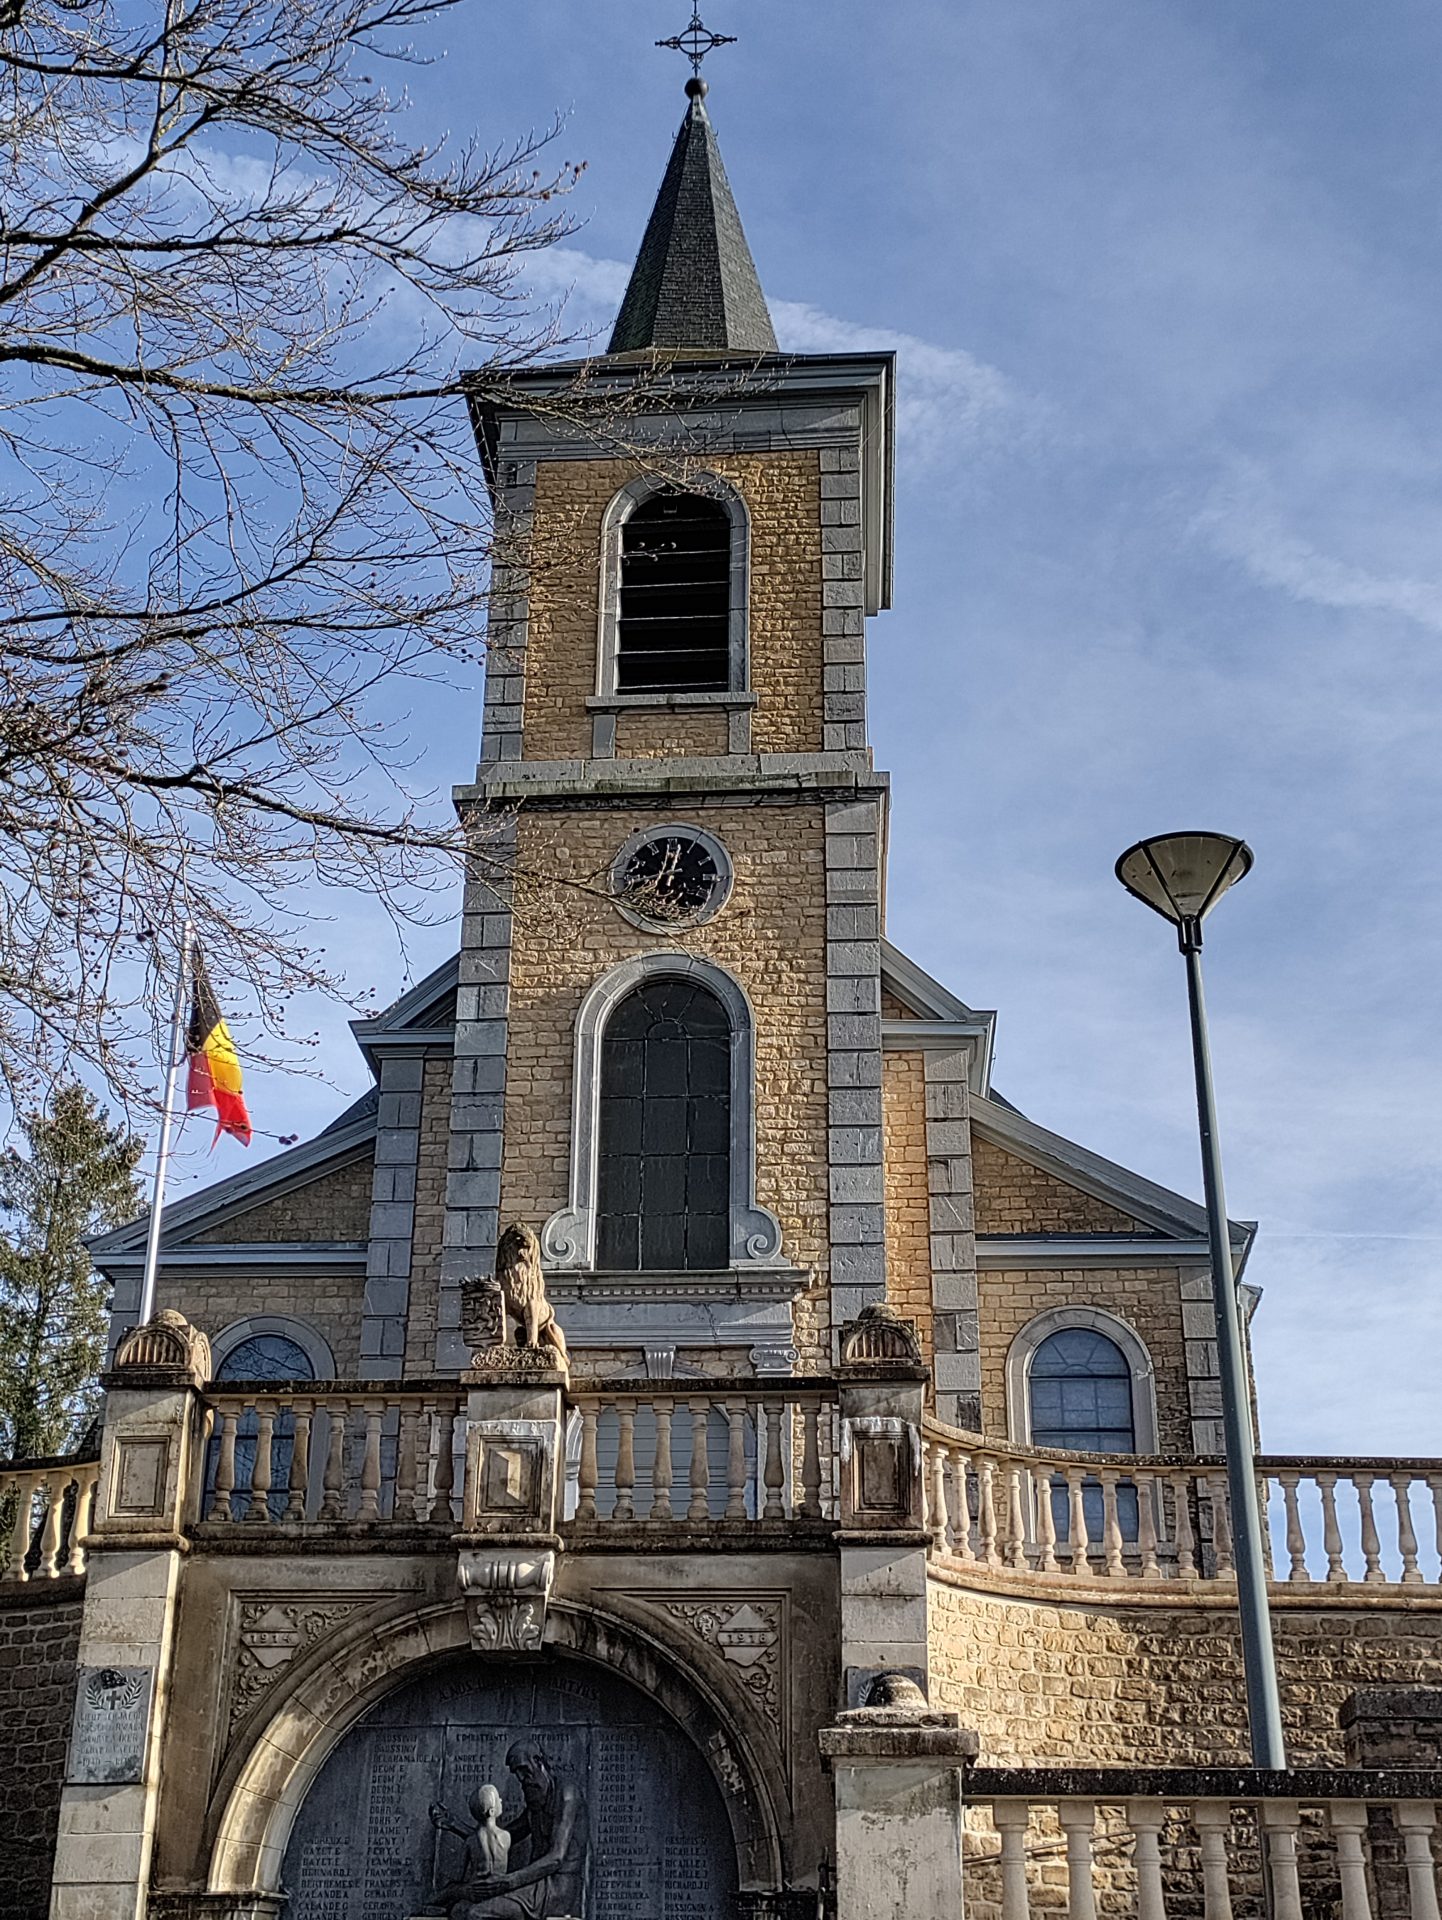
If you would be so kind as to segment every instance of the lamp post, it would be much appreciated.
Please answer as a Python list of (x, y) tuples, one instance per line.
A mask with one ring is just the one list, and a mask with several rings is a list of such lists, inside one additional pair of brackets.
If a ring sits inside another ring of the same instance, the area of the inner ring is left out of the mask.
[(1201, 972), (1202, 921), (1218, 899), (1250, 870), (1254, 857), (1244, 842), (1226, 835), (1182, 832), (1141, 841), (1121, 855), (1114, 870), (1125, 888), (1173, 924), (1186, 965), (1219, 1366), (1228, 1487), (1232, 1520), (1252, 1759), (1257, 1768), (1283, 1769), (1286, 1759), (1267, 1594), (1262, 1522), (1255, 1467), (1255, 1441), (1223, 1183)]

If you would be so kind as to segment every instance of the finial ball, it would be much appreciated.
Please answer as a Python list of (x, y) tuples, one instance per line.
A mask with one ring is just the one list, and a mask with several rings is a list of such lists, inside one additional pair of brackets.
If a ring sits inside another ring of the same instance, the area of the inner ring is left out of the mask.
[(703, 99), (709, 91), (709, 83), (697, 74), (686, 81), (685, 86), (685, 93), (692, 99)]

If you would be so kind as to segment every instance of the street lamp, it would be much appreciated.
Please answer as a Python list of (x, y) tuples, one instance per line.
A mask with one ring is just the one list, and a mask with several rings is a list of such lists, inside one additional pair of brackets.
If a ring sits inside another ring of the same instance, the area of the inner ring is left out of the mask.
[(1186, 965), (1219, 1364), (1228, 1485), (1233, 1527), (1243, 1653), (1253, 1764), (1264, 1769), (1287, 1767), (1266, 1586), (1266, 1564), (1255, 1465), (1255, 1442), (1223, 1184), (1201, 973), (1202, 921), (1218, 899), (1250, 870), (1254, 857), (1244, 842), (1227, 835), (1182, 832), (1141, 841), (1121, 855), (1115, 873), (1126, 889), (1173, 924)]

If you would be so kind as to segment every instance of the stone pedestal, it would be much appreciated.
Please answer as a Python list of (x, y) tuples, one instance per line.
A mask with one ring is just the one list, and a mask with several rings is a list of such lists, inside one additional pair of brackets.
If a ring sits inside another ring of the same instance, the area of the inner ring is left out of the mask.
[(961, 1728), (956, 1715), (909, 1709), (876, 1708), (845, 1712), (818, 1736), (823, 1759), (835, 1782), (837, 1920), (917, 1920), (918, 1916), (960, 1916), (963, 1911), (962, 1845), (963, 1823), (962, 1765), (976, 1757), (976, 1735)]
[(458, 1549), (457, 1580), (466, 1602), (472, 1644), (477, 1652), (504, 1657), (539, 1653), (560, 1540), (557, 1531), (564, 1478), (564, 1371), (556, 1368), (549, 1350), (498, 1346), (478, 1351), (466, 1376), (466, 1462), (462, 1524), (454, 1540)]
[(75, 1718), (60, 1811), (50, 1920), (144, 1920), (168, 1696), (172, 1642), (185, 1527), (199, 1478), (195, 1468), (205, 1439), (196, 1388), (209, 1371), (208, 1343), (176, 1313), (170, 1309), (126, 1335), (103, 1382), (108, 1393), (78, 1661)]

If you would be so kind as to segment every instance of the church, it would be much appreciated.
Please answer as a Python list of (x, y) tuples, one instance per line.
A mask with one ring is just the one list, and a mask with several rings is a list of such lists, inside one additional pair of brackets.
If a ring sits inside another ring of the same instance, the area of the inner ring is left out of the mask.
[[(696, 77), (606, 352), (583, 365), (543, 362), (470, 396), (498, 537), (479, 763), (455, 801), (477, 844), (451, 959), (354, 1034), (374, 1088), (315, 1137), (165, 1209), (155, 1316), (137, 1325), (146, 1221), (94, 1243), (115, 1300), (99, 1458), (0, 1464), (10, 1544), (0, 1575), (0, 1833), (17, 1920), (891, 1920), (1041, 1912), (1438, 1918), (1432, 1831), (1442, 1778), (1442, 1461), (1259, 1459), (1288, 1768), (1250, 1768), (1205, 1210), (1020, 1113), (991, 1086), (994, 1015), (916, 965), (887, 935), (888, 775), (874, 766), (867, 721), (868, 634), (891, 596), (894, 356), (781, 353), (708, 111)], [(1230, 1229), (1240, 1273), (1252, 1228)]]

